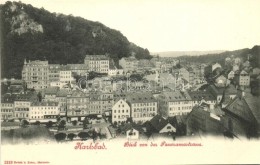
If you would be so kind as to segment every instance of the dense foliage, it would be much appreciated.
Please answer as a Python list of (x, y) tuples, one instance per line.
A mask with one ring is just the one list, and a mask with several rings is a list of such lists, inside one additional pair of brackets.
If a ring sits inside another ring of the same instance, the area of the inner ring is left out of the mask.
[(255, 45), (252, 49), (244, 49), (232, 51), (228, 51), (218, 54), (213, 54), (197, 56), (181, 56), (177, 58), (188, 62), (191, 62), (206, 63), (219, 62), (223, 67), (225, 60), (225, 58), (230, 57), (232, 56), (230, 55), (234, 55), (234, 57), (236, 57), (240, 58), (244, 61), (245, 61), (249, 58), (247, 57), (250, 56), (249, 60), (252, 67), (259, 67), (260, 65), (260, 58), (259, 60), (260, 54), (260, 46)]
[[(151, 57), (149, 51), (129, 42), (126, 37), (122, 35), (119, 31), (111, 29), (100, 23), (91, 21), (78, 17), (63, 15), (64, 14), (51, 13), (42, 8), (41, 9), (35, 8), (33, 6), (24, 4), (20, 2), (6, 2), (5, 4), (0, 6), (2, 18), (1, 21), (1, 33), (3, 44), (1, 44), (2, 56), (1, 63), (2, 61), (2, 78), (5, 77), (9, 78), (11, 77), (20, 78), (24, 59), (31, 60), (47, 60), (51, 63), (65, 64), (70, 63), (83, 63), (84, 57), (88, 54), (107, 54), (117, 62), (120, 58), (129, 56), (134, 54), (138, 59), (149, 58)], [(43, 32), (35, 30), (29, 26), (36, 25), (42, 26)], [(23, 27), (29, 27), (29, 30), (22, 33), (18, 33), (14, 30), (25, 28)]]

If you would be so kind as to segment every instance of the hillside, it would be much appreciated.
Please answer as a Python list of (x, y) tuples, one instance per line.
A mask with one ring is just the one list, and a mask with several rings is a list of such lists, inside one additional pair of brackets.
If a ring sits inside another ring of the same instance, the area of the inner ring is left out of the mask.
[(10, 77), (21, 78), (21, 71), (24, 59), (31, 60), (42, 60), (46, 59), (51, 63), (58, 63), (62, 64), (73, 63), (82, 63), (86, 54), (107, 54), (117, 62), (120, 58), (129, 56), (133, 54), (139, 59), (146, 58), (150, 58), (150, 54), (148, 50), (140, 47), (128, 41), (128, 39), (119, 31), (111, 29), (100, 23), (87, 20), (80, 17), (74, 17), (71, 15), (66, 15), (49, 12), (43, 8), (39, 9), (29, 5), (18, 2), (7, 2), (3, 5), (0, 5), (1, 15), (1, 51), (1, 67), (2, 73), (1, 77), (12, 78)]
[(195, 56), (200, 55), (215, 54), (221, 53), (226, 51), (224, 50), (215, 50), (211, 51), (172, 51), (160, 52), (156, 52), (152, 54), (157, 54), (162, 57), (176, 57), (186, 55)]
[(250, 56), (250, 60), (251, 66), (256, 67), (260, 67), (260, 58), (259, 60), (260, 54), (260, 46), (258, 45), (257, 45), (250, 49), (247, 49), (249, 48), (232, 51), (228, 51), (221, 53), (212, 54), (196, 56), (183, 56), (177, 57), (177, 59), (184, 60), (188, 62), (194, 62), (207, 63), (218, 62), (222, 65), (224, 64), (225, 60), (225, 58), (230, 57), (231, 57), (232, 54), (235, 57), (241, 58), (244, 62), (245, 61), (249, 58), (247, 57)]

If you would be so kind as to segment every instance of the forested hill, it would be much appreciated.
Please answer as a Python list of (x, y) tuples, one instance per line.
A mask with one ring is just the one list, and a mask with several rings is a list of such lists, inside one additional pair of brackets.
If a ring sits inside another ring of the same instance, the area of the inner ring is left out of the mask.
[(31, 60), (47, 60), (51, 63), (58, 63), (62, 64), (73, 63), (82, 63), (86, 54), (108, 54), (116, 61), (123, 57), (134, 55), (139, 59), (147, 58), (151, 58), (149, 51), (138, 46), (128, 41), (126, 37), (118, 31), (111, 29), (100, 23), (87, 20), (80, 17), (75, 17), (71, 15), (66, 15), (54, 13), (51, 13), (42, 8), (40, 9), (34, 7), (30, 5), (19, 2), (7, 2), (3, 5), (0, 5), (1, 13), (1, 54), (1, 67), (2, 73), (1, 78), (5, 77), (10, 78), (12, 77), (17, 78), (21, 78), (21, 71), (24, 59)]
[(227, 51), (222, 53), (216, 54), (212, 54), (196, 56), (181, 56), (176, 58), (182, 60), (189, 62), (193, 62), (206, 63), (218, 62), (223, 65), (225, 61), (225, 58), (230, 57), (233, 55), (235, 57), (241, 58), (244, 62), (245, 61), (248, 59), (248, 55), (250, 57), (249, 59), (249, 63), (250, 61), (252, 67), (260, 67), (260, 46), (258, 45), (257, 45), (250, 49), (249, 48), (232, 51)]

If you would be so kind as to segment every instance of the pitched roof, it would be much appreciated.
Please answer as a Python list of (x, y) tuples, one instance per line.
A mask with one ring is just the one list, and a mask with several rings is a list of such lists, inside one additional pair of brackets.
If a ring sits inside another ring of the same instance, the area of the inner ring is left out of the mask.
[(151, 92), (145, 92), (143, 93), (128, 93), (126, 96), (128, 102), (133, 103), (146, 103), (153, 102), (157, 102), (157, 101), (153, 96)]
[(159, 115), (157, 115), (153, 117), (150, 121), (151, 124), (158, 132), (162, 129), (169, 123), (170, 123), (169, 120), (166, 119)]
[(193, 101), (197, 100), (201, 100), (203, 99), (207, 101), (211, 100), (215, 100), (216, 98), (208, 91), (190, 91), (188, 92), (190, 96)]
[(183, 91), (185, 92), (179, 91), (172, 91), (170, 92), (164, 92), (162, 95), (164, 100), (169, 102), (174, 101), (191, 101), (192, 99), (188, 93), (189, 92)]
[(242, 98), (238, 97), (234, 98), (225, 108), (225, 110), (247, 121), (248, 122), (252, 122), (254, 119), (254, 117), (248, 105), (243, 97)]

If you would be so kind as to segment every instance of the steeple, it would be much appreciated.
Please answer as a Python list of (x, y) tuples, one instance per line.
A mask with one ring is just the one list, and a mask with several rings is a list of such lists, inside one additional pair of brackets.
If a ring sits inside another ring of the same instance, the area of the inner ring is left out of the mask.
[(24, 60), (24, 65), (26, 65), (27, 64), (26, 57)]

